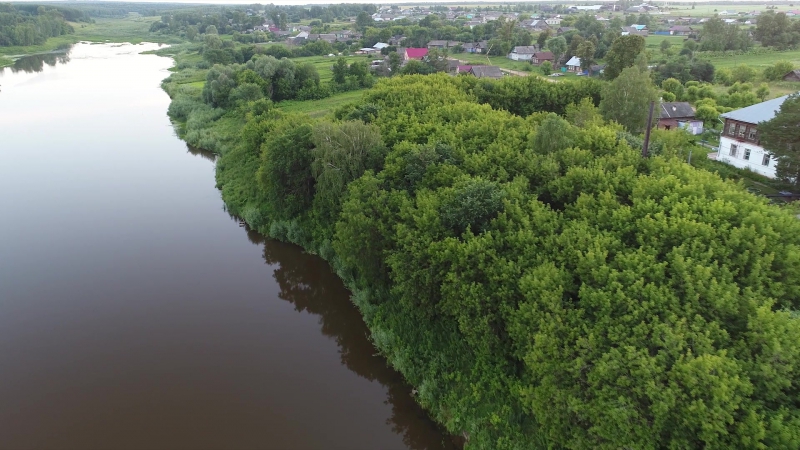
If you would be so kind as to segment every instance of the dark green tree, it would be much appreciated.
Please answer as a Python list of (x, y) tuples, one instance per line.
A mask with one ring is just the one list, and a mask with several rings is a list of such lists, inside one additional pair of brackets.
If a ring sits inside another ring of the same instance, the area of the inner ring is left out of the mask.
[(619, 76), (625, 68), (633, 66), (637, 56), (645, 49), (645, 39), (641, 36), (635, 35), (619, 36), (613, 43), (610, 49), (606, 55), (606, 66), (604, 70), (604, 74), (607, 79), (612, 80)]
[(776, 173), (780, 180), (800, 187), (800, 132), (800, 95), (795, 94), (784, 101), (774, 118), (769, 121), (760, 123), (758, 129), (759, 139), (772, 155), (778, 158)]

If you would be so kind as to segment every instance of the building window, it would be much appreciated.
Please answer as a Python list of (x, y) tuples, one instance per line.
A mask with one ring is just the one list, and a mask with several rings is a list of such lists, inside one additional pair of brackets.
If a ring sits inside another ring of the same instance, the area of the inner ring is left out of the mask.
[(752, 141), (754, 141), (756, 140), (757, 130), (758, 129), (750, 127), (748, 131), (748, 136), (747, 138)]
[(736, 125), (735, 123), (731, 122), (729, 124), (728, 134), (731, 136), (733, 136), (735, 135)]
[(744, 160), (748, 160), (750, 159), (750, 155), (751, 151), (750, 149), (745, 149), (744, 156)]
[(737, 145), (733, 144), (731, 144), (730, 149), (730, 156), (737, 157), (738, 149)]
[(770, 161), (771, 155), (767, 153), (768, 154), (764, 154), (762, 162), (762, 165), (767, 166), (769, 165)]
[(738, 137), (742, 139), (744, 139), (745, 136), (746, 126), (742, 125), (741, 124), (738, 128)]

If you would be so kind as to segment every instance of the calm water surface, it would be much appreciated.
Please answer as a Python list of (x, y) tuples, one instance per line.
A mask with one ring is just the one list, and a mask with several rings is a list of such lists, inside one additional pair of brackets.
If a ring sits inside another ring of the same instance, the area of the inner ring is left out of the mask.
[(76, 45), (68, 55), (28, 60), (0, 73), (0, 449), (448, 449), (454, 446), (412, 401), (409, 386), (378, 356), (366, 337), (367, 331), (343, 287), (324, 262), (294, 247), (265, 239), (245, 229), (227, 215), (214, 184), (213, 156), (187, 148), (176, 136), (165, 113), (170, 99), (158, 87), (172, 63), (170, 59), (137, 54), (156, 45)]

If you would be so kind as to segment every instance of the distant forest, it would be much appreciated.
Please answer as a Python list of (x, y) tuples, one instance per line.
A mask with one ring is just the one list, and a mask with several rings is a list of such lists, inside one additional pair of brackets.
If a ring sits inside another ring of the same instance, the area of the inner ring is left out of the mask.
[(71, 33), (74, 31), (67, 21), (77, 22), (82, 21), (90, 21), (89, 16), (80, 10), (58, 6), (48, 6), (33, 4), (21, 4), (13, 5), (9, 3), (0, 3), (0, 46), (8, 46), (17, 45), (22, 46), (42, 44), (49, 38)]

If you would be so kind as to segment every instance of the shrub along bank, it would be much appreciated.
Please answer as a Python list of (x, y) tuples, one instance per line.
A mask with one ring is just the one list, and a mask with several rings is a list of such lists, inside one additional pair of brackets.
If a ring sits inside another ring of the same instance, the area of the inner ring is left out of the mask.
[(217, 181), (229, 210), (263, 233), (299, 244), (327, 259), (351, 288), (377, 347), (418, 391), (417, 400), (450, 431), (466, 436), (468, 448), (505, 449), (584, 448), (796, 448), (800, 442), (800, 317), (800, 223), (791, 215), (704, 170), (691, 167), (675, 157), (683, 151), (668, 138), (656, 143), (660, 153), (644, 160), (620, 126), (604, 122), (595, 107), (600, 91), (596, 82), (554, 83), (527, 78), (492, 81), (434, 75), (400, 77), (381, 81), (358, 102), (339, 110), (325, 121), (279, 111), (266, 98), (217, 108), (199, 100), (197, 91), (174, 89), (170, 114), (186, 121), (187, 139), (218, 151)]

